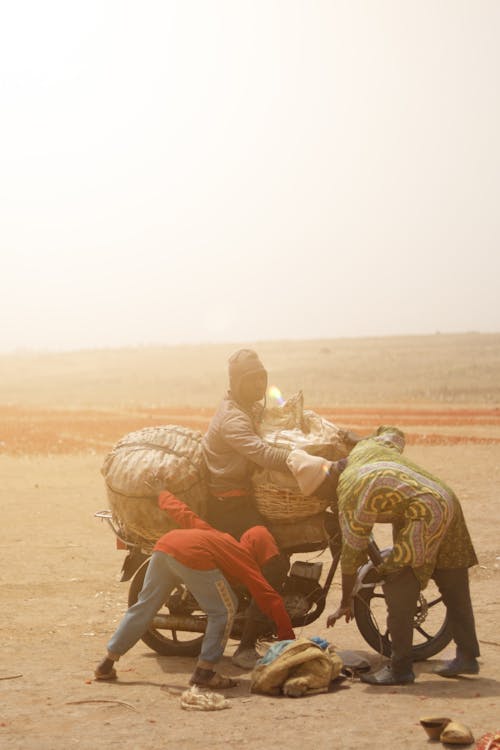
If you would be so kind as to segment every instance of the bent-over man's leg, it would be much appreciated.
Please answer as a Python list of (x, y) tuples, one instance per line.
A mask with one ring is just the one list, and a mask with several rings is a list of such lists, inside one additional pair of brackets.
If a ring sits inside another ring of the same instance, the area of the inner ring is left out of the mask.
[(215, 673), (214, 667), (222, 656), (230, 634), (237, 607), (237, 598), (221, 571), (217, 569), (201, 571), (187, 568), (175, 560), (174, 569), (181, 575), (185, 583), (207, 616), (207, 624), (199, 658), (194, 672), (190, 680), (191, 684), (208, 686), (214, 688), (227, 688), (234, 687), (237, 683), (230, 678)]
[(435, 570), (433, 576), (439, 589), (446, 607), (454, 641), (456, 645), (456, 658), (436, 671), (443, 676), (452, 677), (461, 674), (476, 674), (480, 671), (477, 657), (481, 654), (475, 628), (475, 623), (470, 593), (468, 568), (442, 569)]
[(391, 662), (390, 667), (385, 667), (374, 673), (361, 675), (361, 680), (366, 683), (382, 685), (405, 684), (415, 681), (412, 665), (413, 622), (420, 590), (420, 584), (411, 567), (405, 567), (395, 572), (387, 574), (383, 586), (387, 609), (387, 625), (391, 640)]
[(207, 624), (200, 654), (200, 661), (209, 664), (216, 664), (222, 656), (230, 634), (237, 607), (237, 598), (223, 574), (218, 569), (208, 570), (195, 570), (187, 568), (176, 560), (174, 568), (181, 575), (186, 585), (197, 601), (201, 608), (207, 615)]
[(147, 629), (155, 615), (166, 600), (171, 590), (179, 580), (171, 570), (169, 561), (173, 558), (160, 551), (155, 551), (152, 556), (147, 569), (142, 589), (139, 595), (137, 602), (128, 609), (115, 632), (108, 643), (108, 654), (99, 664), (94, 672), (96, 680), (107, 680), (116, 679), (116, 671), (113, 664), (140, 639)]
[(388, 610), (387, 623), (392, 645), (391, 666), (395, 675), (409, 674), (412, 670), (412, 664), (413, 624), (420, 588), (418, 580), (411, 567), (406, 567), (398, 571), (387, 575), (383, 588)]
[(137, 643), (148, 628), (155, 615), (165, 602), (174, 586), (183, 580), (175, 572), (172, 567), (172, 562), (176, 562), (172, 557), (160, 551), (155, 551), (152, 556), (147, 569), (142, 589), (139, 594), (137, 602), (128, 609), (108, 644), (108, 651), (111, 657), (117, 659)]

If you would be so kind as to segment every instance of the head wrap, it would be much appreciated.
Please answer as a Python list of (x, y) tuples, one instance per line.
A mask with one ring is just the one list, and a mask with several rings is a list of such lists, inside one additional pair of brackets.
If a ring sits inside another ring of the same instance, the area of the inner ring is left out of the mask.
[(403, 452), (405, 445), (405, 437), (403, 432), (396, 427), (383, 425), (377, 429), (375, 441), (382, 444), (386, 447), (394, 449), (401, 453)]
[(279, 554), (279, 550), (273, 538), (268, 530), (261, 526), (254, 526), (244, 532), (240, 538), (240, 543), (261, 568), (268, 562)]
[(228, 363), (229, 379), (230, 388), (231, 392), (236, 399), (239, 399), (241, 383), (246, 377), (260, 373), (264, 373), (267, 377), (267, 372), (257, 354), (254, 350), (248, 349), (239, 349), (230, 356)]

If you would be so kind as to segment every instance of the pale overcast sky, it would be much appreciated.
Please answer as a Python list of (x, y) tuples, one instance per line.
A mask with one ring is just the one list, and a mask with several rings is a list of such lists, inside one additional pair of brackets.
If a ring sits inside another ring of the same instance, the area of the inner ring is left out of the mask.
[(22, 349), (59, 350), (129, 345), (358, 336), (469, 331), (500, 332), (500, 3), (496, 0), (89, 0), (18, 0), (3, 4), (0, 14), (1, 113), (0, 122), (0, 315), (0, 352)]

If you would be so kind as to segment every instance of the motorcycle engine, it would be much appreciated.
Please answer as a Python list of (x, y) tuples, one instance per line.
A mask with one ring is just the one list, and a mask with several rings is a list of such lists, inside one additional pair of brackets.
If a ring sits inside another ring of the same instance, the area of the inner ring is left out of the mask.
[(294, 594), (287, 594), (285, 593), (283, 597), (286, 610), (291, 619), (304, 616), (308, 613), (310, 606), (309, 600), (306, 595)]
[(292, 565), (285, 586), (283, 596), (284, 602), (288, 613), (292, 620), (306, 615), (315, 603), (317, 594), (319, 589), (319, 580), (321, 575), (323, 564), (318, 562), (314, 563), (302, 561), (295, 561)]

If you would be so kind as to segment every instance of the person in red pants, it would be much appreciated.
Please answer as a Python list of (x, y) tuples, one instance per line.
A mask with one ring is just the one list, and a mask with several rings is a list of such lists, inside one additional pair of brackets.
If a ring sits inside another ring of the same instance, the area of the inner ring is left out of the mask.
[(200, 518), (184, 503), (167, 491), (159, 493), (158, 504), (180, 528), (167, 532), (156, 543), (137, 602), (129, 608), (107, 646), (107, 654), (94, 671), (96, 680), (116, 679), (115, 662), (139, 640), (175, 586), (183, 582), (207, 614), (207, 625), (197, 665), (189, 684), (218, 688), (235, 687), (236, 681), (217, 673), (214, 668), (224, 652), (236, 611), (237, 598), (230, 584), (238, 583), (245, 586), (259, 607), (274, 623), (280, 640), (295, 639), (291, 622), (281, 597), (264, 578), (260, 569), (279, 554), (273, 538), (264, 526), (253, 527), (243, 534), (239, 542), (228, 534), (216, 530)]

